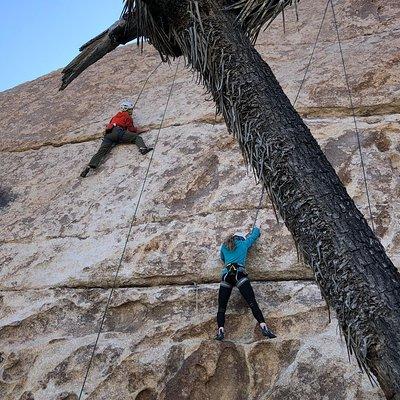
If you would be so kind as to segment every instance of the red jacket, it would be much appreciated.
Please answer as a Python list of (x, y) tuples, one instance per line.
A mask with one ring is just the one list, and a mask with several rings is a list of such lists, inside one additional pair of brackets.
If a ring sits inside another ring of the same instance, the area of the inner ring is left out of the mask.
[(128, 112), (124, 111), (125, 112), (119, 112), (111, 119), (109, 124), (107, 126), (107, 130), (112, 129), (113, 126), (118, 126), (122, 128), (131, 132), (137, 133), (138, 129), (134, 126), (132, 118)]

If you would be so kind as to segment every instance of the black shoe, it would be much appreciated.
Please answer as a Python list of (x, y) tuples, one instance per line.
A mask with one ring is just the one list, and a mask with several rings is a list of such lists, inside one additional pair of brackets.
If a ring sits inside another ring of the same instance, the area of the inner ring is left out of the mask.
[(144, 148), (140, 148), (139, 150), (142, 155), (144, 155), (148, 153), (154, 149), (155, 148), (147, 147), (142, 147)]
[(81, 172), (80, 176), (83, 178), (85, 178), (89, 172), (91, 168), (88, 166)]
[(262, 331), (263, 336), (268, 337), (270, 339), (276, 338), (277, 337), (269, 328), (265, 326), (266, 327), (261, 328), (261, 333)]
[(224, 337), (224, 330), (220, 328), (219, 330), (218, 328), (217, 336), (216, 334), (215, 340), (222, 341), (223, 341)]

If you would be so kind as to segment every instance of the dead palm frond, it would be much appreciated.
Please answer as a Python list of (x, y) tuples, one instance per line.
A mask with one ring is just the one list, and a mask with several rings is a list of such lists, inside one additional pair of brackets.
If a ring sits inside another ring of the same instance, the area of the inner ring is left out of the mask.
[[(155, 0), (125, 0), (121, 17), (118, 21), (100, 34), (90, 40), (80, 48), (80, 54), (68, 65), (64, 68), (61, 89), (62, 90), (86, 69), (120, 45), (137, 38), (139, 43), (143, 44), (143, 40), (147, 40), (157, 48), (163, 61), (167, 61), (169, 57), (176, 57), (182, 54), (177, 43), (176, 36), (177, 32), (172, 30), (166, 17), (159, 11), (167, 5), (167, 1)], [(264, 26), (268, 27), (275, 18), (289, 5), (297, 5), (299, 0), (223, 0), (222, 6), (225, 11), (235, 13), (238, 22), (254, 44), (260, 31)], [(176, 3), (181, 7), (186, 7), (189, 14), (196, 8), (198, 12), (199, 3), (213, 7), (217, 6), (217, 2), (213, 0), (198, 1), (194, 0), (188, 0)]]
[[(284, 11), (287, 6), (295, 5), (296, 15), (297, 17), (297, 5), (300, 0), (223, 0), (223, 9), (227, 11), (232, 11), (237, 15), (237, 19), (244, 28), (246, 33), (249, 35), (253, 43), (255, 42), (261, 29), (265, 27), (266, 30), (276, 17), (282, 12), (284, 19)], [(155, 6), (155, 7), (161, 3), (153, 0), (125, 0), (123, 10), (123, 14), (129, 14), (134, 12), (140, 5), (142, 3), (148, 6)], [(217, 2), (212, 0), (200, 2), (196, 0), (188, 0), (186, 3), (189, 8), (191, 8), (193, 2), (197, 7), (199, 3), (205, 4), (209, 3), (210, 6), (216, 6)]]
[(123, 9), (122, 14), (130, 13), (135, 9), (136, 1), (134, 0), (125, 0)]
[(259, 33), (262, 28), (267, 29), (276, 17), (281, 13), (284, 15), (285, 8), (294, 4), (297, 16), (297, 4), (300, 0), (237, 0), (226, 6), (226, 10), (231, 10), (237, 13), (237, 18), (240, 23), (241, 24), (253, 43), (257, 40)]

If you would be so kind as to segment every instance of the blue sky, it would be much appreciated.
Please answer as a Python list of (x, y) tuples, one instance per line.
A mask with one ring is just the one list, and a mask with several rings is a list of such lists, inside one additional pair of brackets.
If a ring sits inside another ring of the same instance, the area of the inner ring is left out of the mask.
[(77, 55), (80, 45), (102, 31), (118, 19), (123, 7), (123, 0), (0, 0), (0, 13), (1, 19), (0, 30), (0, 52), (1, 56), (0, 69), (0, 92), (27, 81), (34, 79), (64, 66)]

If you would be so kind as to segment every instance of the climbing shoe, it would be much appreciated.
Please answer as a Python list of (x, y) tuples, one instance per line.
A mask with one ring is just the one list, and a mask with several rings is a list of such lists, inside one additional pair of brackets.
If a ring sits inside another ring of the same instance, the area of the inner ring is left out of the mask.
[(84, 170), (81, 172), (80, 176), (83, 178), (85, 178), (91, 169), (89, 166), (86, 166)]
[(148, 153), (154, 149), (150, 147), (143, 147), (139, 149), (140, 153), (143, 155), (147, 154)]
[(261, 331), (263, 335), (264, 336), (269, 338), (270, 339), (276, 338), (276, 336), (267, 326), (263, 326), (261, 329)]
[(215, 340), (222, 341), (223, 341), (224, 337), (224, 330), (221, 328), (219, 328), (217, 332), (217, 334), (215, 338)]

